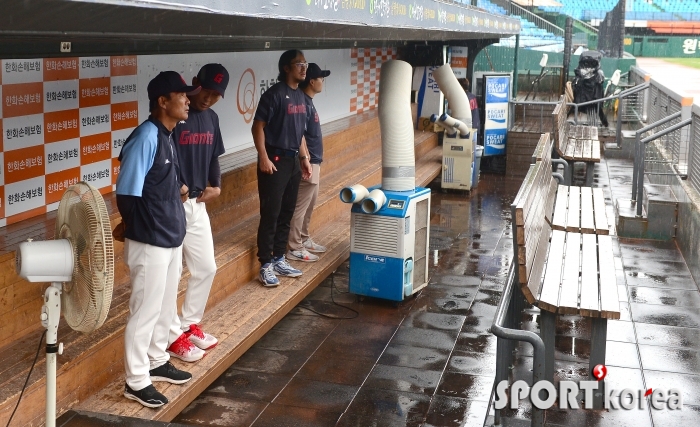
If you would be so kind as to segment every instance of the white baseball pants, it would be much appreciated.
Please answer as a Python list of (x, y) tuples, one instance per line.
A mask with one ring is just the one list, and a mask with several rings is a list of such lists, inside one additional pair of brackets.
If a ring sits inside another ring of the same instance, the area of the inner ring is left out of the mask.
[(183, 243), (183, 256), (190, 273), (186, 292), (180, 316), (175, 312), (170, 329), (169, 344), (175, 341), (191, 324), (199, 324), (202, 320), (210, 291), (217, 269), (214, 252), (214, 246), (210, 222), (205, 203), (197, 203), (195, 197), (184, 203), (186, 218), (186, 233)]
[(151, 384), (149, 371), (166, 363), (169, 359), (169, 355), (166, 351), (171, 323), (176, 310), (178, 285), (182, 266), (182, 246), (175, 248), (163, 248), (131, 240), (125, 239), (125, 259), (130, 270), (131, 290), (129, 306), (130, 312), (125, 331), (125, 359), (126, 381), (133, 390), (140, 390)]

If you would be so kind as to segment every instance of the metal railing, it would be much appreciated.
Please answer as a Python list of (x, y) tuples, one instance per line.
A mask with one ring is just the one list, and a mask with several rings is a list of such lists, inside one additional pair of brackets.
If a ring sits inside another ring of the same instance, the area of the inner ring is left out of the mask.
[[(548, 132), (552, 132), (557, 125), (553, 123), (545, 113), (549, 113), (549, 108), (553, 109), (559, 102), (525, 101), (511, 100), (510, 115), (512, 118), (509, 128), (510, 131), (518, 124), (523, 124), (523, 128), (528, 127), (526, 131), (543, 133)], [(573, 109), (574, 113), (573, 119), (575, 124), (579, 125), (579, 112), (583, 107), (595, 105), (595, 108), (588, 111), (586, 121), (588, 125), (595, 126), (599, 126), (599, 111), (605, 101), (610, 101), (619, 100), (620, 104), (625, 103), (628, 98), (637, 97), (645, 97), (650, 85), (647, 81), (613, 95), (600, 99), (577, 104), (571, 103), (567, 103), (567, 108)], [(622, 115), (619, 108), (615, 126), (616, 132), (616, 140), (619, 148), (622, 138)], [(535, 121), (535, 127), (532, 128), (533, 122), (528, 122), (528, 116), (536, 118), (539, 122), (539, 127)], [(641, 121), (638, 116), (636, 120)], [(697, 133), (700, 134), (700, 128)]]
[[(515, 286), (517, 273), (516, 268), (517, 261), (511, 263), (501, 300), (497, 308), (493, 323), (490, 330), (497, 338), (496, 374), (494, 384), (494, 389), (502, 381), (508, 379), (510, 367), (514, 351), (518, 341), (529, 342), (533, 347), (533, 384), (545, 378), (545, 349), (543, 340), (538, 334), (520, 329), (520, 315), (526, 304), (521, 292)], [(531, 427), (540, 427), (544, 426), (544, 410), (533, 407), (531, 415)], [(500, 410), (496, 409), (494, 417), (494, 425), (500, 425), (501, 417)], [(512, 225), (515, 229), (515, 221)]]
[[(676, 120), (689, 119), (692, 99), (684, 97), (666, 87), (651, 77), (650, 82), (648, 105), (648, 123), (654, 123), (682, 111), (682, 116)], [(663, 159), (648, 157), (647, 162), (654, 164), (669, 163), (681, 177), (687, 175), (690, 138), (689, 129), (682, 129), (678, 132), (667, 132), (660, 136), (659, 142), (667, 152)], [(664, 169), (660, 171), (652, 169), (646, 175), (663, 174), (669, 173)], [(678, 123), (676, 122), (662, 121), (661, 130)], [(653, 154), (652, 151), (646, 154)]]
[[(520, 101), (512, 99), (510, 102), (510, 108), (509, 115), (511, 118), (509, 125), (509, 130), (513, 130), (513, 127), (517, 124), (527, 124), (528, 132), (545, 133), (554, 131), (554, 125), (550, 116), (558, 102), (548, 101)], [(535, 123), (535, 128), (530, 127)], [(533, 123), (532, 119), (536, 119)]]
[(694, 104), (691, 111), (692, 127), (691, 125), (690, 139), (691, 141), (689, 151), (687, 173), (689, 185), (699, 193), (700, 193), (700, 106)]
[[(636, 115), (630, 118), (634, 121), (635, 117), (645, 122), (648, 118), (649, 91), (645, 91), (642, 96), (638, 96), (637, 99), (630, 98), (630, 105), (621, 105), (620, 108), (624, 108), (623, 113), (631, 111)], [(649, 74), (634, 65), (627, 74), (627, 79), (628, 85), (633, 86), (642, 84), (648, 82), (650, 78)], [(640, 103), (642, 107), (638, 107)]]
[[(669, 126), (664, 129), (645, 138), (641, 138), (642, 134), (655, 128), (681, 118), (682, 113), (680, 111), (649, 125), (637, 131), (635, 139), (636, 148), (633, 176), (633, 190), (632, 199), (636, 201), (636, 217), (642, 217), (643, 197), (643, 182), (645, 171), (645, 164), (646, 158), (645, 153), (646, 144), (661, 137), (672, 133), (692, 123), (690, 118)], [(669, 173), (658, 172), (656, 174), (667, 174)]]

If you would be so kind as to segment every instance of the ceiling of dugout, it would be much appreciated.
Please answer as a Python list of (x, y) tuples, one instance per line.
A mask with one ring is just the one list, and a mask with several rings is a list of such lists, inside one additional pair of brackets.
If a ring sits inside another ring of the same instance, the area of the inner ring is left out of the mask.
[(0, 58), (60, 55), (58, 42), (68, 41), (72, 43), (71, 55), (181, 52), (206, 51), (278, 50), (293, 47), (308, 49), (394, 45), (398, 42), (437, 42), (490, 39), (509, 36), (519, 32), (519, 21), (505, 16), (490, 14), (480, 9), (429, 0), (396, 1), (372, 0), (286, 0), (277, 3), (263, 0), (230, 1), (208, 0), (2, 0), (4, 14), (0, 28)]

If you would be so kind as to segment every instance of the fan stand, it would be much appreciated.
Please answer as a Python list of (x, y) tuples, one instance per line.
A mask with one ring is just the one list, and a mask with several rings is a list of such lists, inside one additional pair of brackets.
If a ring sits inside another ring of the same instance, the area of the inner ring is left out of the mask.
[(56, 423), (56, 384), (57, 354), (62, 354), (63, 350), (63, 344), (57, 344), (57, 330), (60, 319), (61, 303), (62, 283), (58, 282), (52, 282), (45, 292), (41, 316), (42, 325), (47, 329), (46, 340), (46, 427), (55, 427)]

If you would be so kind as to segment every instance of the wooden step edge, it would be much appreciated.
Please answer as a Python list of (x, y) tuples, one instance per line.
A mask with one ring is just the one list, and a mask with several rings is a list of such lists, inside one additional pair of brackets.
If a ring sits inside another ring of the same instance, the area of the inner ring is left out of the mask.
[[(186, 364), (176, 360), (176, 365), (193, 373), (193, 380), (181, 386), (158, 383), (157, 388), (168, 397), (170, 403), (157, 410), (144, 408), (137, 403), (123, 398), (120, 393), (123, 387), (123, 374), (91, 398), (78, 405), (75, 409), (164, 421), (170, 421), (185, 408), (261, 337), (290, 311), (349, 256), (349, 229), (330, 223), (324, 230), (334, 232), (334, 238), (329, 245), (329, 249), (314, 266), (314, 274), (305, 276), (307, 281), (283, 279), (283, 284), (274, 291), (262, 287), (256, 279), (246, 283), (242, 289), (208, 311), (203, 322), (209, 331), (216, 331), (215, 320), (228, 325), (229, 330), (232, 318), (241, 317), (247, 314), (245, 309), (248, 304), (250, 315), (235, 329), (226, 336), (219, 333), (222, 342), (203, 359), (195, 364)], [(251, 296), (255, 294), (270, 301), (266, 307), (260, 308), (257, 300)], [(112, 405), (114, 392), (118, 393), (119, 401), (116, 405)], [(276, 294), (272, 297), (267, 295)]]

